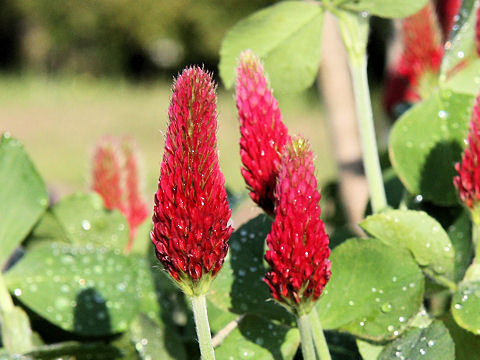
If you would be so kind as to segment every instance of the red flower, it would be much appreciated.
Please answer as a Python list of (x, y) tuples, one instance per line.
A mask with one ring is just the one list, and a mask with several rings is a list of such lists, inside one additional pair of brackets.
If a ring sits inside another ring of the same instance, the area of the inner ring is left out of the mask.
[(126, 138), (120, 140), (109, 137), (105, 137), (100, 141), (94, 153), (92, 176), (92, 189), (96, 192), (103, 198), (106, 208), (110, 210), (117, 209), (121, 211), (128, 221), (130, 229), (129, 243), (127, 244), (126, 251), (129, 252), (132, 246), (138, 227), (146, 218), (148, 214), (147, 204), (140, 194), (140, 186), (138, 164), (138, 156), (135, 145), (132, 139)]
[(317, 189), (317, 182), (315, 177), (311, 151), (305, 140), (300, 138), (287, 145), (282, 157), (280, 169), (275, 195), (277, 203), (275, 210), (275, 218), (271, 231), (267, 237), (268, 250), (265, 257), (271, 268), (267, 273), (264, 280), (270, 288), (273, 297), (292, 311), (300, 314), (309, 312), (314, 302), (321, 294), (330, 277), (330, 262), (328, 258), (330, 253), (328, 236), (325, 232), (324, 224), (320, 218), (320, 209), (319, 205), (320, 195)]
[(274, 206), (274, 192), (280, 159), (280, 155), (289, 138), (288, 131), (282, 120), (282, 116), (277, 102), (268, 86), (260, 60), (250, 51), (246, 51), (240, 55), (240, 63), (237, 69), (236, 100), (239, 115), (241, 136), (240, 143), (240, 149), (241, 159), (244, 166), (241, 171), (250, 192), (250, 198), (269, 214), (273, 216)]
[(133, 240), (136, 234), (138, 226), (145, 220), (149, 213), (147, 205), (140, 193), (140, 186), (139, 171), (138, 156), (136, 146), (132, 139), (124, 139), (122, 143), (122, 147), (124, 158), (124, 167), (125, 177), (124, 181), (125, 185), (125, 208), (124, 213), (129, 224), (130, 228), (130, 239), (126, 249), (128, 253), (133, 245)]
[(458, 190), (460, 198), (468, 208), (473, 209), (480, 199), (480, 94), (476, 100), (473, 110), (472, 117), (469, 130), (467, 146), (463, 154), (461, 162), (457, 163), (455, 167), (459, 175), (455, 177), (453, 181), (455, 186)]
[(402, 44), (403, 48), (399, 57), (394, 61), (392, 69), (388, 72), (384, 99), (385, 107), (389, 113), (393, 114), (395, 106), (404, 103), (410, 103), (418, 101), (430, 92), (436, 84), (438, 71), (439, 71), (443, 54), (443, 41), (440, 26), (434, 9), (432, 3), (428, 3), (424, 8), (415, 14), (402, 20)]
[(108, 137), (105, 137), (100, 141), (95, 150), (93, 159), (92, 178), (92, 189), (96, 192), (103, 198), (105, 206), (108, 210), (118, 209), (123, 212), (124, 208), (122, 194), (123, 193), (121, 185), (121, 162), (120, 155), (113, 139)]
[(156, 255), (169, 273), (189, 296), (206, 293), (210, 282), (220, 269), (228, 250), (228, 240), (233, 230), (228, 224), (231, 213), (227, 201), (227, 195), (224, 185), (224, 177), (219, 168), (216, 140), (217, 123), (215, 87), (210, 74), (197, 67), (191, 67), (184, 70), (175, 82), (169, 110), (169, 124), (167, 132), (165, 148), (155, 200), (153, 220), (154, 228), (151, 234), (151, 238), (156, 248)]

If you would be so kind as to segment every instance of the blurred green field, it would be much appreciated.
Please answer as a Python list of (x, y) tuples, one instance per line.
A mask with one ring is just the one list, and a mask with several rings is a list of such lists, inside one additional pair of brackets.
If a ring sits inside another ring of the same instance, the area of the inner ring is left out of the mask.
[[(130, 135), (136, 140), (142, 154), (145, 190), (148, 195), (155, 191), (163, 150), (163, 136), (167, 123), (167, 112), (170, 95), (170, 84), (164, 82), (136, 85), (125, 81), (108, 79), (102, 80), (79, 76), (50, 78), (38, 76), (0, 76), (0, 132), (7, 131), (23, 143), (51, 190), (58, 194), (64, 194), (88, 188), (90, 160), (95, 143), (104, 135)], [(292, 134), (302, 134), (309, 138), (316, 156), (315, 161), (319, 180), (321, 184), (335, 177), (335, 168), (321, 107), (316, 99), (314, 93), (298, 96), (287, 96), (279, 99), (285, 121)], [(218, 95), (219, 127), (218, 134), (221, 168), (225, 175), (228, 187), (236, 192), (244, 191), (244, 184), (239, 171), (240, 165), (238, 140), (239, 131), (233, 92), (219, 88)]]

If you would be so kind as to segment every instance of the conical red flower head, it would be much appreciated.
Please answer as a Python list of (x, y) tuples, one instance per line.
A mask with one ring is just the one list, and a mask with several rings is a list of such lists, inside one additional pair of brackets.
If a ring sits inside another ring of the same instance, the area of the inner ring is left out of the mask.
[(319, 202), (321, 197), (317, 189), (317, 182), (315, 177), (311, 151), (304, 139), (298, 138), (288, 145), (283, 153), (275, 195), (277, 203), (275, 210), (275, 218), (271, 231), (267, 237), (268, 248), (265, 257), (271, 268), (267, 273), (264, 280), (270, 288), (273, 297), (293, 312), (301, 315), (310, 311), (314, 301), (318, 299), (330, 277), (330, 262), (328, 258), (330, 253), (328, 236), (325, 232), (324, 224), (320, 218), (320, 211)]
[[(402, 20), (402, 50), (399, 57), (393, 61), (393, 65), (387, 75), (384, 97), (385, 108), (390, 114), (394, 114), (396, 106), (403, 103), (414, 103), (428, 95), (436, 84), (439, 70), (444, 51), (442, 29), (432, 3), (430, 1), (422, 10)], [(453, 2), (443, 2), (441, 9), (445, 9), (443, 16), (448, 23), (452, 24), (451, 20), (447, 19), (447, 16), (455, 16), (449, 13), (454, 10)]]
[(241, 134), (240, 145), (241, 160), (244, 166), (241, 171), (250, 192), (250, 197), (267, 213), (273, 216), (274, 208), (274, 192), (280, 161), (280, 155), (285, 145), (289, 140), (288, 130), (282, 121), (282, 117), (277, 101), (270, 90), (259, 59), (250, 51), (241, 53), (239, 65), (237, 69), (236, 100), (240, 123), (240, 130)]
[[(463, 154), (461, 162), (457, 163), (455, 167), (459, 175), (454, 178), (454, 185), (458, 190), (460, 198), (469, 209), (475, 210), (480, 199), (480, 94), (476, 100), (473, 110), (472, 117), (469, 130), (467, 146)], [(475, 214), (477, 212), (473, 211), (473, 218), (476, 222), (480, 222), (480, 216)]]
[(146, 218), (148, 214), (147, 204), (140, 194), (140, 185), (138, 163), (138, 155), (136, 150), (136, 146), (133, 140), (129, 138), (125, 138), (121, 140), (111, 137), (104, 137), (97, 146), (94, 152), (92, 174), (92, 189), (96, 192), (103, 198), (106, 208), (111, 210), (116, 209), (120, 210), (126, 218), (129, 224), (130, 232), (129, 243), (127, 244), (126, 251), (130, 251), (138, 227)]
[(217, 123), (215, 87), (209, 74), (198, 67), (191, 67), (184, 70), (175, 82), (169, 110), (169, 123), (166, 138), (165, 149), (155, 201), (153, 221), (154, 227), (151, 238), (156, 248), (156, 255), (169, 273), (189, 296), (199, 295), (206, 292), (211, 281), (220, 269), (228, 250), (228, 240), (233, 230), (228, 224), (231, 213), (227, 201), (227, 195), (224, 185), (224, 177), (219, 168), (216, 140)]
[(124, 209), (121, 182), (121, 157), (116, 145), (115, 140), (109, 137), (104, 137), (99, 143), (94, 151), (92, 173), (92, 189), (96, 192), (103, 198), (105, 206), (108, 210), (118, 209), (123, 212)]

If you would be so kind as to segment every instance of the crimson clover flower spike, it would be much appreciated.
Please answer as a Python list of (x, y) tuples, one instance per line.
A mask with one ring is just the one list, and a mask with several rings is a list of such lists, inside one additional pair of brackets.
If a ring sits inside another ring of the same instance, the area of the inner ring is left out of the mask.
[(137, 147), (134, 141), (130, 138), (124, 138), (121, 145), (124, 158), (124, 183), (125, 193), (124, 197), (125, 205), (125, 212), (124, 212), (130, 227), (130, 238), (126, 249), (128, 253), (133, 245), (133, 241), (136, 235), (138, 227), (146, 218), (148, 215), (148, 207), (141, 193), (141, 187), (139, 175), (140, 174), (139, 163), (139, 159)]
[(151, 239), (155, 246), (157, 257), (168, 272), (188, 296), (196, 296), (204, 294), (208, 289), (210, 282), (220, 269), (228, 250), (228, 240), (233, 230), (228, 224), (231, 213), (227, 201), (224, 177), (219, 168), (216, 139), (217, 123), (215, 87), (210, 74), (198, 67), (190, 67), (185, 69), (175, 82), (169, 110), (169, 121), (163, 158), (155, 201)]
[(320, 217), (321, 210), (319, 206), (320, 196), (317, 186), (312, 158), (312, 153), (308, 144), (303, 138), (296, 138), (286, 146), (282, 156), (279, 175), (275, 192), (276, 202), (274, 223), (266, 241), (269, 248), (266, 253), (265, 258), (271, 268), (266, 274), (264, 280), (270, 288), (272, 297), (298, 316), (310, 312), (315, 300), (319, 298), (330, 277), (329, 244), (329, 238), (325, 231), (325, 227)]
[(130, 251), (139, 225), (145, 220), (148, 214), (147, 204), (141, 195), (140, 191), (139, 168), (138, 170), (139, 157), (133, 139), (127, 138), (120, 141), (118, 138), (108, 137), (104, 137), (99, 143), (94, 151), (92, 174), (92, 189), (96, 192), (103, 198), (106, 208), (110, 210), (117, 209), (126, 217), (130, 230), (129, 241), (126, 247), (126, 253)]
[(395, 107), (403, 103), (414, 103), (428, 95), (436, 84), (438, 71), (439, 71), (444, 50), (442, 38), (442, 32), (433, 5), (430, 1), (425, 7), (418, 12), (402, 20), (401, 26), (402, 48), (399, 57), (394, 60), (392, 68), (388, 71), (386, 82), (384, 96), (384, 104), (387, 111), (391, 114), (395, 114)]
[(467, 144), (464, 152), (461, 161), (454, 166), (459, 176), (454, 177), (453, 182), (458, 191), (461, 200), (471, 211), (473, 220), (480, 225), (480, 209), (478, 205), (480, 200), (480, 93), (474, 105), (469, 130)]
[(92, 173), (92, 181), (91, 188), (103, 198), (105, 206), (108, 210), (118, 209), (123, 212), (124, 210), (122, 184), (122, 164), (121, 155), (116, 144), (116, 140), (110, 137), (103, 137), (94, 150)]
[(257, 57), (249, 50), (240, 54), (240, 61), (237, 69), (236, 92), (236, 102), (240, 123), (240, 153), (243, 166), (241, 172), (250, 191), (250, 196), (268, 215), (273, 215), (274, 209), (274, 192), (280, 159), (280, 155), (285, 145), (289, 140), (288, 130), (282, 121), (282, 115), (279, 108), (278, 103), (269, 87), (262, 65)]

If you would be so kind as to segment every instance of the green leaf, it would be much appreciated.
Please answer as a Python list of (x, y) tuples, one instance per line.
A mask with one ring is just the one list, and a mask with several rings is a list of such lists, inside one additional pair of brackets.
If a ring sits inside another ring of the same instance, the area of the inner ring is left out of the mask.
[(440, 359), (445, 360), (455, 360), (455, 346), (445, 325), (441, 321), (435, 320), (431, 325), (426, 328), (413, 328), (409, 330), (399, 338), (388, 344), (380, 355), (379, 360), (401, 359), (416, 360), (436, 360)]
[(392, 246), (400, 246), (412, 252), (413, 255), (418, 264), (430, 275), (441, 275), (449, 278), (453, 278), (454, 262), (454, 252), (449, 237), (440, 224), (433, 218), (423, 211), (405, 210), (390, 210), (377, 214), (371, 215), (361, 222), (360, 226), (371, 235)]
[(137, 232), (132, 244), (131, 252), (139, 254), (144, 255), (152, 251), (154, 247), (150, 239), (150, 233), (152, 229), (152, 221), (150, 216), (137, 228)]
[(442, 59), (442, 62), (440, 74), (440, 81), (445, 82), (448, 78), (449, 72), (456, 68), (459, 64), (472, 56), (476, 56), (475, 33), (476, 13), (476, 9), (478, 2), (474, 0), (462, 0), (462, 6), (458, 14), (459, 17), (450, 35), (450, 39), (445, 45), (445, 53)]
[(221, 309), (216, 306), (207, 298), (208, 317), (211, 330), (213, 334), (217, 333), (228, 325), (237, 320), (240, 320), (241, 315), (235, 314)]
[(237, 328), (231, 332), (223, 342), (215, 351), (216, 355), (218, 359), (253, 359), (257, 360), (278, 359), (293, 359), (300, 342), (299, 331), (295, 328), (291, 328), (281, 325), (276, 325), (264, 319), (252, 315), (248, 315), (242, 320)]
[(141, 359), (147, 360), (148, 359), (152, 360), (175, 359), (179, 360), (187, 358), (184, 346), (178, 336), (170, 336), (175, 334), (175, 332), (172, 333), (164, 324), (153, 321), (150, 317), (141, 313), (131, 322), (130, 332), (132, 337), (132, 341), (135, 345), (136, 350), (139, 354)]
[(33, 348), (32, 337), (32, 332), (29, 319), (26, 313), (20, 307), (16, 306), (9, 311), (1, 313), (2, 322), (0, 325), (1, 333), (2, 337), (1, 338), (3, 345), (10, 354), (21, 354), (25, 353)]
[(407, 112), (396, 122), (391, 132), (389, 146), (391, 162), (399, 177), (410, 192), (415, 195), (420, 193), (424, 199), (429, 200), (439, 205), (454, 205), (458, 203), (456, 191), (453, 185), (453, 178), (456, 174), (454, 163), (460, 160), (465, 138), (467, 134), (474, 98), (470, 95), (455, 93), (448, 90), (436, 93)]
[(447, 81), (442, 88), (448, 90), (461, 93), (469, 94), (476, 97), (478, 95), (480, 88), (480, 59), (477, 58), (475, 59), (472, 58), (468, 63), (455, 74), (450, 78)]
[(480, 335), (480, 281), (474, 281), (470, 282), (468, 281), (461, 284), (453, 296), (451, 311), (456, 323), (465, 329), (477, 335)]
[(457, 216), (449, 218), (454, 221), (448, 226), (447, 231), (453, 245), (455, 252), (454, 275), (454, 281), (459, 282), (463, 277), (474, 255), (474, 250), (471, 238), (471, 224), (469, 212), (463, 207), (461, 211)]
[(340, 8), (351, 10), (358, 12), (366, 12), (380, 17), (389, 18), (400, 18), (408, 16), (417, 12), (425, 6), (428, 0), (401, 0), (403, 1), (395, 0), (353, 0), (347, 1), (339, 0), (335, 0), (333, 4), (341, 2)]
[(312, 85), (317, 73), (321, 55), (322, 9), (318, 3), (314, 3), (285, 1), (263, 9), (240, 21), (228, 32), (221, 46), (219, 67), (220, 75), (226, 87), (231, 88), (234, 83), (236, 74), (237, 60), (242, 51), (250, 49), (264, 61), (265, 70), (270, 78), (272, 87), (277, 91), (284, 92), (298, 92)]
[(264, 215), (259, 215), (235, 231), (229, 241), (230, 245), (229, 253), (223, 266), (213, 283), (207, 296), (210, 301), (220, 309), (238, 314), (250, 313), (269, 319), (281, 320), (290, 324), (295, 322), (295, 318), (283, 308), (272, 300), (268, 287), (263, 281), (266, 270), (263, 260), (265, 240), (271, 226), (271, 220)]
[(22, 241), (27, 235), (45, 210), (48, 204), (48, 196), (44, 182), (33, 165), (23, 147), (17, 140), (12, 138), (7, 134), (3, 134), (0, 140), (0, 177), (1, 181), (0, 192), (0, 266), (1, 269), (13, 251)]
[(383, 350), (385, 346), (381, 345), (373, 344), (363, 340), (357, 339), (357, 345), (360, 353), (362, 357), (362, 359), (367, 360), (377, 360), (380, 354)]
[(5, 274), (5, 281), (9, 289), (22, 303), (47, 320), (65, 330), (84, 335), (99, 336), (125, 331), (138, 310), (138, 298), (136, 284), (137, 272), (131, 258), (118, 254), (116, 252), (59, 243), (52, 243), (28, 253), (9, 271)]
[(378, 341), (395, 337), (404, 330), (409, 320), (418, 312), (423, 299), (424, 278), (421, 271), (408, 251), (397, 247), (390, 246), (376, 239), (351, 239), (334, 248), (330, 257), (332, 264), (332, 276), (319, 301), (317, 307), (322, 325), (326, 329), (337, 329), (349, 332), (361, 338), (374, 340)]
[(39, 360), (49, 360), (63, 358), (81, 360), (93, 359), (100, 360), (107, 360), (123, 358), (123, 354), (115, 347), (110, 344), (100, 343), (81, 343), (70, 341), (71, 342), (66, 342), (41, 346), (26, 354), (22, 359), (28, 360), (32, 359)]
[(52, 211), (60, 223), (70, 242), (77, 245), (84, 245), (99, 246), (111, 249), (118, 249), (123, 251), (128, 241), (128, 225), (123, 215), (117, 210), (110, 211), (105, 209), (102, 198), (96, 193), (79, 193), (64, 197), (61, 201), (53, 206)]
[(480, 349), (480, 336), (476, 336), (470, 332), (465, 330), (457, 325), (453, 319), (449, 311), (442, 319), (447, 327), (452, 338), (455, 344), (455, 360), (480, 360), (480, 352), (476, 351), (472, 351), (472, 349)]

